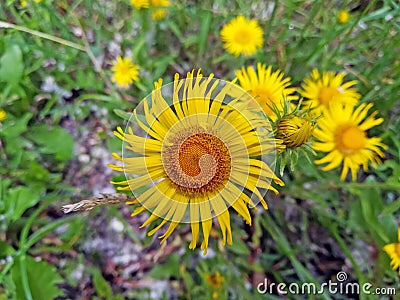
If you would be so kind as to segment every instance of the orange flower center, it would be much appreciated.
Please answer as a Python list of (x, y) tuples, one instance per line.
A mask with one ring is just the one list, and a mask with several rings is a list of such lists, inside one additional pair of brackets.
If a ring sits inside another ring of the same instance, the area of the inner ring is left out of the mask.
[(206, 279), (208, 283), (216, 289), (220, 288), (222, 286), (222, 282), (224, 281), (222, 276), (221, 276), (219, 272), (216, 272), (218, 273), (207, 275), (206, 274)]
[(344, 153), (350, 154), (365, 147), (366, 133), (357, 126), (351, 125), (352, 126), (347, 126), (343, 128), (339, 128), (338, 133), (336, 137), (336, 142), (338, 146), (339, 150), (340, 150)]
[(182, 193), (196, 194), (215, 191), (224, 186), (229, 177), (231, 169), (231, 159), (229, 151), (226, 146), (219, 138), (212, 134), (196, 129), (195, 132), (188, 130), (193, 134), (180, 134), (173, 137), (171, 145), (164, 148), (163, 155), (163, 162), (166, 173), (169, 178), (177, 187)]
[(334, 87), (325, 86), (321, 87), (318, 96), (319, 103), (326, 106), (332, 99), (340, 94), (339, 90), (336, 88)]
[[(197, 176), (202, 173), (202, 177), (212, 178), (215, 172), (216, 162), (213, 155), (209, 154), (210, 150), (206, 142), (207, 138), (205, 133), (200, 135), (195, 135), (190, 137), (183, 142), (179, 150), (179, 162), (180, 166), (185, 174), (192, 177)], [(210, 143), (219, 143), (219, 140), (214, 140), (214, 137), (209, 139)]]

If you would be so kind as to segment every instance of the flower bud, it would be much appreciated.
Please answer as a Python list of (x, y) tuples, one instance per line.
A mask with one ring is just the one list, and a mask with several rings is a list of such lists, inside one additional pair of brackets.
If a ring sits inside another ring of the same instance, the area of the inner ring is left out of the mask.
[(296, 148), (301, 146), (309, 140), (312, 135), (315, 125), (309, 117), (303, 117), (292, 115), (287, 115), (280, 120), (277, 125), (277, 133), (276, 137), (282, 140), (284, 145), (288, 148)]

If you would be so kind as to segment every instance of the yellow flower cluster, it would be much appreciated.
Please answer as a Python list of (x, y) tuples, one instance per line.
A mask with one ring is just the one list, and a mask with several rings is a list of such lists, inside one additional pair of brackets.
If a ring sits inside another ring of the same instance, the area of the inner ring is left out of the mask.
[[(202, 248), (206, 253), (212, 226), (212, 213), (216, 216), (221, 228), (223, 244), (232, 244), (229, 209), (230, 205), (250, 225), (252, 220), (246, 205), (254, 206), (252, 199), (242, 189), (251, 190), (266, 210), (268, 208), (260, 189), (277, 191), (269, 182), (284, 185), (266, 163), (259, 159), (273, 149), (280, 152), (287, 148), (290, 154), (309, 142), (312, 135), (317, 139), (310, 145), (317, 151), (328, 153), (325, 157), (315, 160), (317, 164), (328, 164), (322, 169), (331, 170), (343, 164), (340, 178), (344, 180), (349, 171), (354, 181), (361, 166), (366, 171), (370, 161), (375, 167), (384, 155), (382, 150), (387, 148), (378, 137), (368, 137), (367, 130), (383, 122), (383, 118), (376, 118), (377, 111), (367, 116), (373, 105), (365, 103), (355, 106), (361, 97), (355, 87), (356, 81), (346, 81), (343, 73), (313, 71), (304, 81), (299, 90), (290, 86), (290, 79), (281, 72), (258, 62), (256, 69), (251, 66), (235, 71), (237, 78), (231, 83), (222, 82), (211, 75), (205, 79), (201, 73), (188, 72), (186, 80), (179, 80), (179, 74), (175, 76), (172, 89), (165, 96), (161, 78), (156, 84), (153, 92), (134, 110), (134, 120), (126, 133), (120, 127), (115, 133), (135, 155), (128, 157), (113, 156), (123, 164), (109, 166), (114, 169), (127, 175), (127, 180), (113, 183), (119, 185), (118, 190), (140, 190), (140, 195), (128, 204), (139, 205), (132, 214), (137, 215), (149, 209), (152, 213), (142, 227), (162, 218), (161, 223), (148, 233), (154, 235), (167, 221), (171, 224), (162, 236), (162, 243), (170, 236), (178, 224), (186, 220), (191, 224), (192, 232), (191, 250), (196, 247), (201, 225), (203, 234)], [(130, 60), (119, 57), (113, 68), (114, 74), (113, 80), (119, 85), (125, 85), (138, 78), (137, 68)], [(294, 108), (291, 102), (298, 99), (296, 92), (304, 97), (302, 104)], [(269, 126), (268, 118), (272, 123), (272, 127), (260, 129), (260, 126)], [(143, 193), (143, 187), (149, 188)]]
[[(290, 78), (284, 78), (284, 74), (279, 70), (272, 72), (272, 67), (258, 63), (256, 71), (252, 66), (235, 71), (237, 78), (238, 84), (255, 98), (263, 108), (270, 120), (279, 122), (278, 131), (278, 136), (284, 140), (284, 144), (291, 149), (307, 142), (313, 132), (318, 141), (312, 145), (315, 150), (329, 153), (325, 157), (316, 161), (317, 164), (329, 163), (323, 170), (331, 170), (343, 164), (341, 177), (343, 181), (350, 170), (352, 179), (356, 179), (358, 170), (362, 167), (366, 171), (370, 161), (375, 167), (383, 156), (382, 150), (387, 148), (377, 137), (368, 138), (367, 130), (383, 122), (382, 118), (375, 119), (376, 112), (367, 118), (367, 113), (372, 105), (362, 104), (356, 107), (361, 97), (356, 88), (357, 80), (345, 81), (345, 74), (330, 71), (321, 73), (316, 69), (303, 81), (299, 94), (303, 97), (302, 106), (304, 111), (309, 111), (310, 115), (303, 118), (296, 116), (286, 117), (281, 122), (279, 116), (283, 114), (284, 102), (298, 99), (295, 88), (290, 87)], [(254, 54), (263, 44), (263, 31), (255, 19), (247, 19), (241, 15), (224, 25), (221, 31), (221, 39), (227, 52), (237, 56), (241, 54), (248, 55)], [(343, 24), (349, 21), (349, 13), (343, 10), (338, 13), (338, 21)], [(320, 118), (316, 131), (311, 118)]]
[[(212, 73), (207, 77), (193, 70), (182, 80), (177, 73), (170, 85), (162, 86), (162, 79), (154, 83), (154, 90), (136, 107), (125, 132), (120, 127), (113, 133), (122, 140), (127, 151), (126, 156), (112, 155), (120, 163), (109, 167), (125, 174), (126, 180), (113, 182), (120, 191), (132, 191), (136, 199), (127, 203), (136, 206), (133, 216), (149, 211), (150, 215), (141, 227), (157, 223), (148, 234), (153, 235), (165, 225), (170, 224), (159, 238), (163, 244), (181, 222), (190, 223), (192, 236), (189, 247), (194, 250), (202, 237), (200, 248), (206, 253), (214, 225), (219, 224), (223, 246), (233, 242), (228, 208), (232, 207), (249, 225), (252, 221), (249, 208), (254, 208), (258, 200), (266, 210), (267, 206), (264, 196), (268, 190), (278, 193), (276, 185), (284, 186), (284, 182), (276, 176), (270, 166), (272, 155), (284, 153), (297, 154), (298, 150), (307, 147), (312, 152), (311, 148), (326, 155), (314, 161), (318, 164), (325, 164), (323, 170), (328, 171), (342, 166), (340, 179), (345, 180), (350, 172), (352, 180), (356, 180), (360, 167), (367, 171), (369, 163), (376, 166), (384, 156), (383, 150), (387, 148), (380, 138), (368, 136), (368, 130), (382, 123), (384, 119), (376, 117), (377, 112), (369, 113), (373, 104), (360, 103), (361, 96), (356, 87), (358, 81), (345, 79), (346, 73), (332, 71), (322, 72), (316, 69), (297, 87), (291, 86), (291, 79), (280, 70), (260, 62), (253, 65), (244, 66), (235, 71), (235, 77), (231, 83), (216, 79)], [(255, 54), (263, 45), (263, 31), (256, 20), (239, 15), (221, 28), (220, 37), (227, 52), (235, 56)], [(112, 80), (119, 86), (126, 86), (139, 79), (139, 67), (128, 58), (118, 57), (112, 68), (113, 74)], [(132, 1), (132, 5), (137, 9), (169, 6), (169, 1)], [(218, 272), (205, 278), (218, 294), (218, 288), (223, 282)], [(392, 257), (396, 250), (396, 245), (384, 248)], [(164, 13), (153, 11), (153, 17), (163, 17)], [(342, 15), (342, 23), (347, 22)]]
[(361, 96), (355, 87), (357, 80), (345, 81), (345, 73), (325, 72), (321, 74), (318, 70), (314, 69), (309, 77), (304, 80), (300, 93), (304, 98), (303, 105), (311, 110), (314, 115), (319, 117), (316, 130), (313, 132), (317, 140), (312, 145), (314, 150), (327, 153), (325, 157), (315, 161), (318, 164), (328, 164), (322, 169), (325, 171), (331, 170), (343, 165), (340, 177), (343, 181), (350, 170), (353, 180), (356, 180), (358, 171), (361, 167), (366, 171), (370, 161), (374, 167), (379, 163), (384, 155), (382, 150), (387, 148), (378, 137), (368, 137), (367, 131), (373, 127), (382, 123), (383, 118), (375, 118), (377, 111), (368, 116), (368, 111), (372, 108), (372, 104), (358, 104)]
[(167, 11), (162, 7), (167, 7), (170, 5), (169, 0), (131, 0), (131, 3), (135, 8), (139, 10), (143, 8), (147, 9), (148, 8), (154, 8), (152, 11), (152, 16), (153, 20), (159, 20), (163, 19), (166, 15)]

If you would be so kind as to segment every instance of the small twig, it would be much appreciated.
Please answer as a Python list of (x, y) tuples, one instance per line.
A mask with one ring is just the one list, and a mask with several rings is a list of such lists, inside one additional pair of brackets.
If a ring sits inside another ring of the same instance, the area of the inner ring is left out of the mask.
[(54, 42), (62, 44), (73, 48), (82, 51), (87, 52), (87, 51), (86, 47), (80, 45), (55, 36), (50, 35), (45, 33), (30, 29), (26, 27), (21, 26), (6, 22), (2, 21), (0, 21), (0, 28), (2, 28), (9, 29), (9, 28), (28, 33), (38, 37), (53, 41)]
[(74, 21), (78, 25), (82, 32), (82, 40), (85, 46), (85, 51), (88, 55), (94, 66), (97, 72), (101, 74), (103, 76), (104, 74), (101, 66), (98, 62), (95, 56), (91, 50), (90, 47), (88, 39), (86, 33), (81, 24), (78, 18), (74, 15), (72, 16)]
[(90, 60), (94, 66), (97, 73), (99, 73), (102, 78), (106, 81), (109, 86), (113, 86), (108, 80), (108, 79), (97, 60), (90, 48), (89, 42), (88, 42), (86, 34), (81, 25), (78, 19), (74, 17), (75, 22), (77, 22), (82, 31), (82, 39), (84, 46), (55, 36), (38, 31), (30, 29), (26, 27), (6, 22), (0, 20), (0, 28), (13, 29), (31, 34), (32, 35), (58, 43), (84, 52), (88, 55)]
[(83, 211), (89, 211), (98, 206), (105, 205), (109, 205), (118, 204), (126, 202), (136, 203), (136, 199), (134, 196), (130, 196), (125, 194), (102, 194), (100, 195), (94, 196), (88, 199), (84, 199), (79, 202), (62, 206), (61, 209), (65, 214), (72, 212)]

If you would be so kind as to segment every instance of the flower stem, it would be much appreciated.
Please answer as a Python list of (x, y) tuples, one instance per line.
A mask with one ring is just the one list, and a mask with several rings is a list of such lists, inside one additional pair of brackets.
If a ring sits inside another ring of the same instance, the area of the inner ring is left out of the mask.
[(54, 42), (62, 44), (81, 51), (87, 52), (87, 48), (83, 46), (73, 42), (68, 41), (64, 39), (31, 29), (21, 26), (6, 22), (2, 21), (0, 21), (0, 28), (2, 28), (9, 29), (9, 28), (28, 33), (38, 37), (53, 41)]

